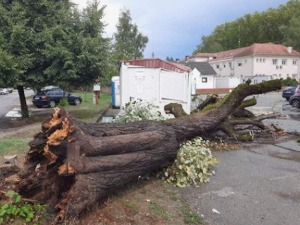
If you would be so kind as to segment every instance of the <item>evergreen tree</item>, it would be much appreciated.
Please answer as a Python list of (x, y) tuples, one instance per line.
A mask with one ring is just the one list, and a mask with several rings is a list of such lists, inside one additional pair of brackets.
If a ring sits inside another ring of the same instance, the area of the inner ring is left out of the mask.
[(117, 26), (117, 31), (114, 35), (114, 55), (117, 61), (129, 59), (135, 59), (142, 58), (143, 56), (143, 52), (148, 42), (148, 37), (139, 32), (138, 29), (137, 25), (134, 24), (133, 25), (129, 9), (121, 12)]

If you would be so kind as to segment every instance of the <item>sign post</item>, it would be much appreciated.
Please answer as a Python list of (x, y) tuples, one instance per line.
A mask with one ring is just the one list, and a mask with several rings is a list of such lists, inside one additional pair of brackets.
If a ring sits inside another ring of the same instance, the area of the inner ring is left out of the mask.
[(95, 85), (94, 83), (94, 87), (93, 87), (95, 102), (94, 100), (95, 104), (99, 105), (97, 104), (99, 104), (100, 92), (101, 88), (100, 84), (100, 80), (98, 79), (97, 79)]

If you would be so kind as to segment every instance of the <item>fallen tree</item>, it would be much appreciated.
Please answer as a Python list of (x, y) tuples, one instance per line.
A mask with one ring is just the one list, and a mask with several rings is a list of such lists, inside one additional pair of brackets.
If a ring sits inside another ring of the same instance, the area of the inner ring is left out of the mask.
[(161, 122), (153, 121), (146, 121), (123, 124), (88, 124), (76, 119), (60, 108), (56, 108), (52, 117), (42, 123), (42, 129), (30, 143), (30, 149), (26, 156), (25, 167), (19, 175), (21, 179), (15, 188), (23, 197), (50, 204), (56, 211), (57, 215), (55, 223), (78, 216), (85, 210), (125, 184), (137, 180), (139, 176), (172, 164), (175, 159), (179, 145), (186, 140), (224, 129), (224, 124), (228, 123), (232, 126), (240, 122), (234, 120), (231, 116), (241, 105), (246, 97), (250, 95), (264, 93), (280, 89), (281, 85), (279, 79), (254, 85), (242, 84), (237, 87), (211, 110), (192, 114)]

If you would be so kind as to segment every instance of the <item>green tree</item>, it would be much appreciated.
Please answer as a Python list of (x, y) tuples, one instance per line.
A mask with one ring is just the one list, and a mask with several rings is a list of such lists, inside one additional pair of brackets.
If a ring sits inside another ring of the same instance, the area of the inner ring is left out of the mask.
[(76, 87), (93, 83), (95, 78), (103, 76), (105, 68), (108, 51), (108, 40), (102, 37), (104, 26), (101, 20), (103, 16), (104, 7), (99, 7), (99, 1), (93, 0), (81, 14), (77, 9), (69, 0), (62, 0), (54, 1), (46, 0), (34, 1), (24, 0), (22, 1), (2, 1), (0, 4), (0, 44), (1, 48), (0, 55), (0, 67), (1, 78), (3, 83), (17, 87), (19, 92), (21, 107), (24, 116), (28, 116), (28, 110), (24, 94), (23, 86), (29, 86), (36, 89), (46, 85), (53, 84), (67, 88), (71, 85)]
[(105, 26), (102, 21), (104, 14), (105, 6), (101, 7), (99, 1), (93, 0), (83, 11), (81, 16), (79, 20), (81, 25), (78, 32), (74, 36), (75, 43), (77, 43), (73, 50), (75, 57), (75, 61), (77, 74), (76, 78), (72, 80), (72, 84), (76, 87), (81, 86), (89, 86), (94, 83), (96, 78), (100, 77), (102, 81), (105, 79), (108, 73), (109, 69), (109, 61), (110, 55), (109, 49), (111, 45), (109, 38), (104, 38), (103, 35)]
[(281, 29), (283, 31), (284, 35), (284, 44), (288, 46), (292, 46), (299, 51), (300, 51), (300, 16), (294, 16), (296, 17), (292, 18), (287, 26), (282, 26)]
[(288, 46), (292, 46), (299, 51), (300, 51), (300, 1), (294, 0), (293, 1), (289, 1), (287, 5), (283, 10), (282, 14), (283, 14), (287, 17), (291, 17), (291, 19), (285, 24), (281, 26), (280, 25), (280, 30), (283, 34), (283, 40), (284, 44)]
[[(10, 57), (13, 61), (10, 63), (6, 63), (5, 67), (14, 73), (9, 73), (1, 70), (1, 76), (5, 84), (14, 86), (18, 88), (23, 118), (29, 115), (23, 88), (24, 85), (34, 87), (41, 85), (52, 79), (58, 74), (52, 70), (53, 64), (58, 65), (59, 58), (65, 60), (69, 57), (64, 48), (59, 49), (59, 52), (56, 48), (57, 58), (45, 50), (52, 50), (50, 42), (54, 42), (58, 45), (63, 46), (58, 39), (53, 40), (53, 34), (59, 31), (56, 37), (63, 36), (62, 20), (71, 6), (68, 1), (55, 1), (55, 2), (43, 0), (38, 2), (26, 0), (24, 1), (2, 1), (0, 4), (0, 31), (2, 38), (2, 52), (5, 52), (0, 60), (3, 62), (5, 58)], [(63, 70), (68, 72), (69, 68), (63, 67), (59, 65)]]
[(217, 26), (210, 35), (202, 37), (201, 43), (197, 47), (193, 54), (200, 52), (212, 52), (223, 51), (248, 46), (254, 43), (263, 43), (267, 42), (280, 43), (291, 43), (295, 46), (297, 46), (298, 35), (300, 4), (299, 0), (290, 0), (284, 5), (279, 6), (277, 9), (269, 9), (264, 12), (256, 12), (252, 14), (247, 14), (239, 18), (234, 21)]
[(139, 32), (138, 29), (137, 25), (133, 24), (129, 10), (125, 10), (120, 13), (119, 21), (116, 27), (117, 31), (114, 35), (114, 55), (117, 61), (129, 59), (133, 59), (142, 58), (143, 56), (143, 52), (148, 42), (148, 37)]

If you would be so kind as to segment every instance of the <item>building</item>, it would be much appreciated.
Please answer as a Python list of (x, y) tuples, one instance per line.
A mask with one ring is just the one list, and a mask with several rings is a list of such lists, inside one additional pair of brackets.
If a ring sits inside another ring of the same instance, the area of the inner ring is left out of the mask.
[(191, 68), (190, 75), (191, 75), (192, 89), (192, 94), (196, 94), (196, 90), (211, 89), (216, 88), (216, 77), (217, 73), (216, 72), (211, 65), (207, 62), (197, 62), (187, 61), (185, 65)]
[(170, 103), (180, 103), (186, 113), (190, 113), (191, 90), (190, 73), (189, 75), (190, 68), (183, 65), (168, 62), (158, 59), (138, 59), (136, 60), (127, 60), (122, 62), (120, 70), (120, 102), (121, 110), (128, 102), (140, 99), (152, 102), (160, 108), (161, 113), (165, 116), (167, 116), (164, 112), (164, 106)]
[(199, 53), (189, 58), (189, 61), (199, 62), (208, 61), (220, 77), (235, 77), (239, 78), (241, 82), (248, 79), (252, 79), (254, 84), (266, 80), (277, 79), (281, 78), (285, 79), (288, 77), (294, 78), (298, 80), (300, 79), (300, 53), (296, 51), (291, 47), (287, 47), (281, 44), (265, 43), (255, 43), (250, 46), (231, 50), (214, 53)]

